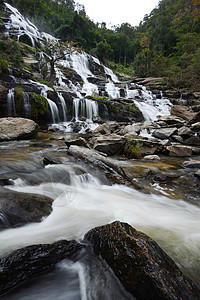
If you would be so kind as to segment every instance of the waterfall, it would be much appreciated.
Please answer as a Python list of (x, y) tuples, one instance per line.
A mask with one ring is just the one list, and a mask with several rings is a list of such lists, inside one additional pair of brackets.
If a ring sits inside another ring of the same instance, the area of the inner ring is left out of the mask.
[(79, 113), (79, 109), (80, 99), (79, 98), (75, 98), (74, 100), (73, 98), (73, 108), (75, 120), (78, 121)]
[(93, 122), (92, 121), (92, 117), (94, 116), (98, 116), (99, 112), (98, 107), (98, 103), (89, 99), (83, 99), (75, 98), (73, 101), (73, 105), (74, 117), (76, 121), (78, 121), (80, 114), (82, 117), (86, 117), (86, 121), (89, 123)]
[(59, 116), (59, 112), (56, 104), (51, 100), (47, 98), (46, 98), (48, 102), (49, 107), (51, 112), (52, 121), (55, 125), (55, 123), (60, 121)]
[(58, 96), (61, 102), (61, 106), (63, 115), (63, 122), (67, 122), (67, 108), (64, 97), (63, 97), (61, 93), (57, 93)]
[(24, 110), (26, 117), (30, 117), (31, 115), (31, 105), (29, 99), (29, 95), (25, 92), (23, 92), (23, 104)]
[(7, 95), (7, 102), (8, 116), (16, 116), (15, 101), (14, 88), (10, 89)]
[(60, 122), (59, 113), (58, 107), (57, 107), (56, 103), (51, 100), (47, 97), (47, 91), (49, 90), (53, 90), (49, 88), (49, 87), (39, 83), (37, 83), (41, 88), (42, 86), (41, 95), (47, 99), (51, 114), (52, 121), (55, 125), (56, 122)]
[(108, 94), (110, 99), (116, 99), (120, 98), (120, 89), (114, 85), (114, 84), (109, 78), (109, 82), (107, 83), (106, 84), (106, 91)]

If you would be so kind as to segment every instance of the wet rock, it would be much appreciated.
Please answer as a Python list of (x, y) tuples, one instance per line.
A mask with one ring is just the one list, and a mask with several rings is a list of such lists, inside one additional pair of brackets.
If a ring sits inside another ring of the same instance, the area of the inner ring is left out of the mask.
[(109, 135), (111, 136), (98, 137), (93, 140), (93, 148), (98, 151), (107, 154), (108, 156), (112, 156), (114, 155), (123, 153), (125, 144), (126, 143), (126, 139), (120, 136), (116, 135)]
[(11, 180), (9, 179), (4, 178), (0, 178), (0, 186), (11, 185), (13, 184)]
[(92, 244), (95, 254), (101, 256), (113, 270), (116, 275), (127, 290), (138, 299), (144, 300), (183, 299), (199, 299), (200, 295), (200, 292), (192, 281), (183, 274), (173, 261), (158, 245), (155, 241), (145, 234), (136, 230), (126, 223), (114, 222), (114, 223), (99, 227), (94, 228), (85, 235), (85, 241), (88, 241)]
[(20, 118), (15, 118), (10, 117), (6, 118), (1, 118), (0, 121), (0, 141), (5, 141), (23, 139), (29, 138), (36, 134), (38, 130), (38, 125), (33, 121), (28, 119)]
[(200, 170), (200, 161), (192, 160), (188, 161), (183, 162), (183, 166), (186, 168), (199, 168)]
[(181, 136), (177, 135), (174, 135), (171, 137), (172, 141), (182, 144), (183, 142), (183, 138)]
[(95, 168), (95, 170), (99, 170), (101, 174), (105, 174), (103, 175), (108, 179), (109, 183), (116, 184), (114, 183), (122, 184), (131, 185), (137, 189), (138, 189), (142, 188), (128, 176), (127, 175), (122, 168), (117, 165), (118, 164), (114, 162), (111, 159), (106, 157), (100, 153), (92, 149), (82, 148), (84, 147), (71, 146), (69, 150), (68, 149), (67, 154), (71, 155), (76, 159), (80, 160), (80, 159), (90, 167), (91, 173)]
[(92, 119), (93, 122), (95, 123), (102, 124), (106, 122), (99, 116), (93, 116)]
[(81, 137), (78, 138), (73, 140), (66, 140), (65, 143), (65, 145), (66, 143), (68, 150), (70, 146), (73, 145), (79, 146), (83, 147), (90, 148), (90, 147), (85, 139)]
[(42, 142), (34, 142), (36, 143), (32, 143), (30, 146), (30, 147), (41, 148), (50, 148), (54, 145), (50, 144), (49, 144)]
[[(21, 193), (1, 188), (0, 187), (0, 212), (4, 214), (8, 221), (11, 227), (18, 227), (30, 222), (40, 222), (42, 217), (49, 215), (52, 211), (52, 207), (51, 207), (53, 200), (48, 197), (41, 195)], [(5, 224), (0, 223), (0, 229), (5, 228)]]
[(176, 127), (174, 128), (163, 128), (154, 130), (152, 134), (153, 136), (159, 139), (167, 139), (171, 136), (176, 133), (177, 129)]
[(55, 164), (59, 164), (59, 162), (54, 160), (55, 159), (53, 159), (49, 157), (44, 157), (43, 160), (43, 164), (44, 166), (49, 165)]
[(196, 113), (188, 107), (187, 106), (175, 105), (176, 106), (172, 106), (171, 111), (171, 115), (179, 117), (182, 119), (187, 120), (185, 121), (190, 121), (194, 119), (196, 115)]
[(0, 284), (0, 296), (7, 292), (11, 289), (24, 282), (36, 278), (41, 274), (46, 272), (54, 268), (56, 264), (63, 259), (71, 259), (76, 260), (77, 255), (86, 247), (83, 245), (81, 245), (74, 241), (61, 240), (52, 244), (42, 244), (30, 246), (17, 250), (7, 257), (0, 260), (0, 275), (1, 279)]
[(144, 156), (144, 159), (147, 160), (156, 161), (160, 161), (160, 157), (157, 155), (148, 155)]
[(192, 148), (190, 147), (179, 145), (171, 145), (173, 146), (168, 146), (165, 148), (169, 151), (169, 155), (174, 157), (178, 157), (191, 156), (192, 154)]

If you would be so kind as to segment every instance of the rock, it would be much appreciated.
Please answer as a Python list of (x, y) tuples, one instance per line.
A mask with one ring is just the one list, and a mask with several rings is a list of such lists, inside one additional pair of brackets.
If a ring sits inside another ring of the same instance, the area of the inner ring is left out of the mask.
[(183, 138), (181, 136), (177, 135), (173, 135), (171, 138), (173, 141), (181, 144), (183, 143)]
[(93, 122), (95, 123), (102, 124), (106, 122), (99, 116), (93, 116), (92, 119)]
[(182, 137), (184, 139), (190, 138), (193, 134), (191, 129), (188, 127), (184, 126), (178, 129), (178, 135)]
[(99, 170), (101, 175), (103, 173), (106, 178), (108, 179), (109, 183), (111, 183), (116, 184), (114, 183), (122, 184), (131, 185), (135, 187), (136, 189), (140, 189), (140, 186), (135, 182), (128, 176), (126, 174), (122, 168), (117, 165), (114, 161), (109, 158), (108, 158), (96, 151), (92, 149), (82, 148), (84, 147), (71, 146), (67, 153), (75, 158), (80, 159), (90, 166), (91, 173), (95, 168), (95, 173), (98, 169)]
[(144, 233), (136, 230), (126, 223), (117, 222), (116, 222), (90, 230), (85, 236), (84, 241), (88, 241), (92, 244), (95, 254), (101, 256), (113, 270), (115, 274), (119, 279), (126, 289), (129, 292), (138, 299), (143, 300), (184, 299), (199, 299), (200, 295), (200, 292), (193, 282), (183, 274), (170, 257), (159, 247), (157, 243)]
[(191, 119), (189, 123), (192, 124), (200, 122), (200, 112), (195, 113), (195, 116)]
[(170, 115), (166, 116), (160, 117), (158, 122), (157, 122), (162, 128), (164, 124), (162, 125), (161, 121), (162, 122), (163, 122), (168, 125), (172, 125), (178, 127), (183, 126), (185, 122), (182, 118), (172, 115)]
[(103, 135), (106, 134), (110, 134), (111, 133), (109, 125), (106, 123), (105, 123), (101, 125), (96, 128), (93, 132), (94, 134), (99, 133)]
[(0, 275), (1, 279), (0, 284), (0, 296), (7, 292), (11, 289), (24, 282), (37, 277), (41, 274), (46, 272), (54, 268), (56, 264), (63, 259), (71, 259), (75, 260), (77, 255), (86, 247), (83, 245), (81, 245), (74, 241), (61, 240), (56, 242), (52, 244), (42, 244), (30, 246), (17, 250), (7, 257), (0, 260)]
[(12, 185), (12, 183), (10, 179), (2, 178), (0, 178), (0, 186), (11, 185)]
[(183, 162), (183, 166), (186, 168), (199, 168), (200, 170), (200, 161), (192, 160), (188, 161)]
[(32, 120), (21, 118), (15, 118), (9, 117), (7, 118), (1, 118), (0, 121), (0, 141), (5, 141), (23, 139), (29, 138), (33, 136), (38, 130), (38, 125)]
[(198, 178), (199, 180), (200, 178), (200, 170), (197, 170), (199, 171), (195, 172), (194, 176)]
[(65, 142), (66, 146), (67, 144), (68, 150), (70, 146), (73, 145), (79, 146), (83, 147), (90, 148), (90, 147), (84, 138), (80, 137), (79, 138), (72, 140), (66, 140)]
[(200, 122), (195, 122), (197, 123), (194, 123), (191, 125), (191, 129), (195, 131), (200, 131)]
[(192, 110), (186, 106), (176, 105), (174, 106), (172, 106), (171, 111), (171, 115), (173, 115), (181, 118), (182, 119), (187, 120), (185, 121), (190, 121), (194, 119), (196, 115), (196, 113)]
[(43, 165), (45, 166), (48, 165), (57, 164), (60, 162), (58, 162), (53, 159), (48, 157), (44, 157), (43, 160)]
[[(33, 194), (29, 194), (17, 192), (1, 188), (0, 191), (0, 210), (9, 222), (9, 227), (18, 227), (30, 222), (40, 222), (42, 217), (46, 216), (50, 214), (52, 210), (52, 204), (53, 200), (48, 197), (40, 195)], [(0, 219), (0, 228), (5, 228), (4, 224), (2, 224)]]
[(146, 155), (145, 157), (144, 155), (144, 160), (149, 160), (156, 161), (160, 161), (160, 157), (157, 155)]
[(184, 139), (184, 144), (189, 145), (191, 145), (200, 146), (200, 136), (194, 136), (189, 138), (185, 140)]
[(155, 137), (161, 139), (167, 139), (171, 136), (176, 133), (177, 129), (176, 127), (174, 128), (163, 128), (154, 130), (152, 134)]
[(111, 136), (98, 137), (93, 140), (94, 146), (93, 144), (93, 149), (95, 149), (97, 151), (102, 152), (108, 155), (108, 156), (112, 156), (114, 155), (123, 153), (125, 144), (126, 143), (126, 139), (118, 135), (109, 135)]
[(169, 151), (169, 155), (174, 157), (178, 157), (191, 156), (192, 154), (192, 148), (190, 147), (179, 145), (171, 145), (173, 146), (168, 146), (165, 148)]

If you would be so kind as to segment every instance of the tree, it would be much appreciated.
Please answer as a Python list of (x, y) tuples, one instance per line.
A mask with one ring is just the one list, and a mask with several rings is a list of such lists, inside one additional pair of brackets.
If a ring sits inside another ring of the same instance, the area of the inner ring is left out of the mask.
[(64, 58), (67, 53), (70, 54), (74, 51), (74, 43), (72, 42), (68, 42), (64, 43), (58, 40), (47, 40), (44, 44), (43, 48), (43, 52), (47, 61), (49, 62), (50, 66), (50, 74), (49, 78), (52, 83), (54, 82), (55, 67), (55, 63), (59, 60), (63, 58)]

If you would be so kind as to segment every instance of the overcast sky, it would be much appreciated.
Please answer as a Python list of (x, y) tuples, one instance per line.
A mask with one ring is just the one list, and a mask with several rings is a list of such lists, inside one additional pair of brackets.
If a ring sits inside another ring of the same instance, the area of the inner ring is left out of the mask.
[(158, 4), (160, 0), (80, 0), (76, 1), (85, 6), (86, 13), (95, 23), (97, 22), (101, 23), (103, 21), (107, 23), (112, 23), (112, 25), (116, 25), (121, 24), (127, 22), (134, 26), (138, 25), (143, 18), (145, 14), (149, 14)]

